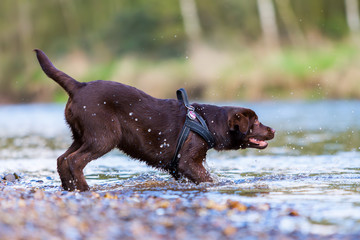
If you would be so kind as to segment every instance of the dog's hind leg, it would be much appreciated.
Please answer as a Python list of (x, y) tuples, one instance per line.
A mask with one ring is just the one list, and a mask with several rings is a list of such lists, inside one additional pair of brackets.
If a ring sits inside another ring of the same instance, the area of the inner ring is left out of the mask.
[(72, 175), (67, 161), (67, 157), (72, 153), (79, 149), (81, 147), (81, 143), (80, 142), (75, 140), (69, 148), (65, 153), (58, 157), (57, 162), (57, 170), (59, 174), (62, 184), (63, 189), (71, 191), (75, 189), (74, 180), (73, 176)]
[[(102, 156), (114, 148), (114, 146), (112, 145), (106, 147), (104, 146), (99, 146), (96, 144), (92, 144), (84, 143), (79, 149), (72, 153), (67, 157), (67, 163), (73, 178), (73, 183), (76, 190), (83, 191), (88, 191), (89, 187), (85, 179), (83, 172), (83, 170), (87, 164), (91, 161), (96, 159)], [(70, 189), (73, 190), (75, 189)]]

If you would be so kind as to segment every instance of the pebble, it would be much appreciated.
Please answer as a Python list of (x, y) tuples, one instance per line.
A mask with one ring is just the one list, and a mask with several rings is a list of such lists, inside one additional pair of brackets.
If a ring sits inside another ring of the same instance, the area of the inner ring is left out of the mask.
[(3, 180), (10, 182), (12, 182), (12, 183), (16, 181), (16, 180), (20, 178), (18, 174), (14, 173), (12, 174), (6, 174), (3, 178)]
[(8, 181), (9, 182), (15, 182), (16, 180), (15, 176), (12, 174), (7, 174), (6, 176), (5, 174), (4, 180)]

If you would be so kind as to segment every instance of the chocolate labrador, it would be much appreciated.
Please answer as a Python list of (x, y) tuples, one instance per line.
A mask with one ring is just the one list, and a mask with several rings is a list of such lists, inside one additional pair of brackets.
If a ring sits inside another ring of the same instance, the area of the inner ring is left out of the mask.
[[(213, 105), (193, 103), (190, 107), (177, 99), (157, 99), (136, 88), (116, 82), (99, 80), (85, 83), (79, 82), (56, 68), (41, 50), (35, 49), (37, 57), (43, 71), (66, 91), (69, 97), (65, 110), (65, 118), (72, 131), (73, 142), (67, 151), (57, 159), (57, 168), (64, 190), (71, 190), (88, 191), (89, 187), (82, 171), (89, 162), (100, 157), (116, 147), (126, 154), (153, 167), (164, 170), (177, 179), (183, 176), (195, 183), (208, 182), (212, 181), (210, 174), (203, 166), (206, 156), (207, 150), (211, 147), (218, 151), (250, 148), (265, 149), (268, 144), (265, 140), (271, 140), (274, 136), (275, 130), (260, 123), (255, 112), (247, 108), (235, 107), (221, 107)], [(199, 125), (200, 120), (205, 124), (202, 128), (211, 135), (212, 145), (209, 145), (205, 138), (191, 128), (187, 135), (182, 134), (187, 117)], [(177, 144), (183, 136), (183, 145)]]

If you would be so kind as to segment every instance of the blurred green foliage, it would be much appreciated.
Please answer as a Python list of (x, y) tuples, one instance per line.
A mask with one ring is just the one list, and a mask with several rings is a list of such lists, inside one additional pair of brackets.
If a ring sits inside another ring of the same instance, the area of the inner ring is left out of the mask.
[(185, 38), (180, 14), (178, 6), (172, 1), (157, 1), (142, 0), (138, 1), (128, 1), (123, 4), (121, 8), (109, 23), (102, 37), (102, 41), (108, 44), (109, 48), (117, 55), (121, 55), (128, 52), (150, 55), (154, 57), (170, 57), (182, 55), (185, 49)]
[[(290, 5), (281, 5), (281, 0), (269, 1), (274, 5), (280, 42), (280, 47), (267, 46), (264, 44), (258, 5), (261, 1), (233, 0), (191, 0), (195, 5), (201, 28), (201, 38), (195, 45), (187, 34), (184, 23), (185, 16), (180, 4), (181, 0), (164, 1), (152, 0), (108, 0), (104, 1), (92, 0), (44, 0), (2, 0), (0, 6), (0, 102), (50, 101), (56, 99), (63, 99), (61, 89), (54, 85), (41, 73), (31, 50), (35, 48), (41, 48), (57, 63), (69, 73), (79, 70), (78, 79), (87, 81), (97, 78), (122, 81), (143, 88), (145, 79), (168, 79), (173, 82), (172, 88), (185, 85), (198, 93), (198, 97), (213, 99), (241, 98), (260, 99), (275, 97), (292, 97), (285, 93), (300, 88), (311, 91), (319, 84), (328, 84), (323, 79), (334, 69), (340, 71), (347, 71), (346, 65), (352, 60), (351, 69), (355, 69), (354, 63), (360, 62), (357, 54), (358, 44), (351, 41), (356, 33), (350, 32), (346, 19), (345, 0), (283, 0)], [(329, 91), (321, 96), (333, 98), (342, 97), (360, 97), (360, 89), (353, 79), (359, 75), (349, 74), (350, 82), (348, 90), (335, 91), (332, 83), (327, 85)], [(153, 91), (161, 97), (168, 97), (168, 83), (153, 84), (160, 90)], [(254, 88), (252, 83), (255, 79), (262, 86)], [(301, 90), (297, 97), (306, 97)], [(73, 57), (79, 53), (85, 59)], [(129, 73), (130, 69), (136, 69), (137, 73)], [(306, 83), (298, 84), (298, 79)], [(79, 67), (83, 62), (86, 67)]]

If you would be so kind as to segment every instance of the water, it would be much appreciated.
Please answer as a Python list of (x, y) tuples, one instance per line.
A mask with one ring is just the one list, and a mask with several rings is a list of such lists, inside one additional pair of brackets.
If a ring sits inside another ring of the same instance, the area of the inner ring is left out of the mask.
[[(229, 199), (237, 200), (247, 204), (256, 204), (260, 206), (269, 206), (271, 210), (263, 213), (249, 213), (242, 219), (233, 219), (239, 224), (246, 224), (249, 228), (269, 230), (276, 228), (285, 233), (290, 233), (296, 230), (304, 234), (330, 235), (335, 233), (346, 234), (360, 234), (360, 101), (321, 101), (317, 102), (276, 102), (254, 103), (235, 103), (237, 105), (251, 108), (256, 111), (261, 121), (277, 130), (276, 138), (269, 142), (269, 147), (261, 151), (251, 149), (227, 152), (208, 151), (207, 166), (217, 183), (195, 185), (184, 181), (176, 182), (167, 174), (153, 169), (140, 162), (130, 159), (118, 151), (113, 151), (96, 161), (91, 162), (85, 169), (86, 178), (93, 191), (121, 190), (125, 195), (133, 192), (146, 196), (159, 196), (170, 199), (181, 198), (190, 201), (206, 197), (217, 202), (223, 202)], [(0, 106), (0, 175), (15, 172), (21, 176), (21, 181), (14, 186), (38, 186), (50, 191), (59, 190), (60, 181), (56, 171), (56, 158), (65, 151), (71, 142), (70, 132), (64, 121), (63, 113), (64, 105), (52, 104)], [(287, 213), (293, 209), (298, 213), (299, 217), (290, 217)]]

